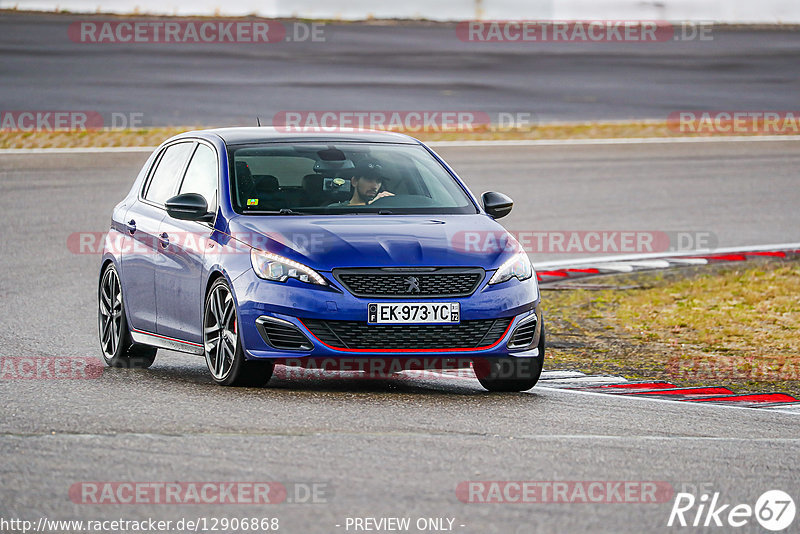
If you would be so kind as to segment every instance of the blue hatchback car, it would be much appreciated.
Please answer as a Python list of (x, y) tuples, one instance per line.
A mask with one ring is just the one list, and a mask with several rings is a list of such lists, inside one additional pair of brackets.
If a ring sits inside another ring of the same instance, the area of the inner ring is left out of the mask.
[(264, 386), (272, 376), (275, 363), (290, 360), (297, 366), (316, 359), (374, 361), (388, 358), (424, 368), (471, 364), (484, 388), (494, 391), (522, 391), (533, 387), (541, 374), (545, 345), (537, 278), (528, 256), (495, 220), (510, 213), (513, 201), (500, 193), (484, 192), (480, 204), (448, 165), (420, 141), (404, 135), (384, 132), (295, 133), (260, 127), (192, 131), (169, 139), (150, 156), (126, 197), (114, 208), (99, 277), (99, 334), (104, 360), (113, 367), (149, 367), (160, 347), (204, 356), (214, 381), (222, 385)]

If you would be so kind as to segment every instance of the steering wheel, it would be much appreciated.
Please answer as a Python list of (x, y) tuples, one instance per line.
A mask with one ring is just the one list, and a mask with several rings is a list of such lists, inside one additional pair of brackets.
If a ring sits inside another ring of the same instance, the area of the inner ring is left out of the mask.
[(396, 194), (397, 195), (383, 197), (372, 202), (369, 206), (376, 206), (390, 208), (394, 207), (399, 208), (425, 208), (434, 207), (436, 203), (429, 197), (422, 195)]
[(378, 198), (369, 203), (368, 205), (372, 206), (373, 205), (385, 204), (387, 200), (396, 198), (398, 196), (393, 194), (394, 195), (388, 196), (389, 195), (379, 198)]

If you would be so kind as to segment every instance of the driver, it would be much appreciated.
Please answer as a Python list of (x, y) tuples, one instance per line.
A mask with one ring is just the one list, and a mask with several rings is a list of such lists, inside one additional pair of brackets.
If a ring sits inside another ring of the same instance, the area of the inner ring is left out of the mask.
[(393, 193), (386, 191), (379, 192), (385, 179), (381, 174), (381, 166), (375, 159), (365, 159), (358, 163), (352, 174), (351, 181), (351, 189), (353, 193), (350, 200), (334, 204), (332, 206), (348, 206), (367, 205), (381, 198), (394, 195)]

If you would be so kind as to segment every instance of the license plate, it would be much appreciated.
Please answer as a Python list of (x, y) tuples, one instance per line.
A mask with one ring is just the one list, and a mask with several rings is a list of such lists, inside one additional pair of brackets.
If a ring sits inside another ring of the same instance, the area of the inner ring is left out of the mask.
[(460, 303), (371, 303), (368, 307), (368, 324), (458, 324), (460, 320)]

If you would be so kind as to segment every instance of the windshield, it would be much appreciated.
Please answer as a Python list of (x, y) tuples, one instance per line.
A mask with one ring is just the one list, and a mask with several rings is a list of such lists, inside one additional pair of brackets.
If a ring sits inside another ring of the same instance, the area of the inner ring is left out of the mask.
[(458, 183), (430, 153), (419, 145), (369, 144), (360, 143), (296, 143), (252, 145), (230, 148), (232, 204), (236, 212), (255, 215), (272, 214), (335, 214), (370, 213), (403, 214), (445, 214), (478, 213), (476, 206)]

